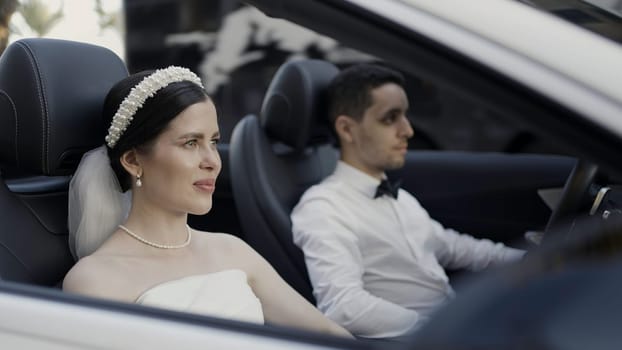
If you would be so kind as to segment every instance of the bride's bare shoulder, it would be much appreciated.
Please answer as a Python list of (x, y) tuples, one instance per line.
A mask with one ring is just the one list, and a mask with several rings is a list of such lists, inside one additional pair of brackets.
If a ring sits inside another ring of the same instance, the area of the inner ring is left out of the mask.
[(205, 244), (220, 251), (225, 251), (229, 252), (233, 251), (240, 252), (247, 252), (251, 251), (254, 252), (246, 242), (240, 238), (232, 234), (219, 232), (201, 232), (199, 231), (197, 236), (202, 240), (202, 244)]
[(100, 297), (112, 299), (124, 300), (123, 294), (117, 294), (117, 289), (118, 283), (115, 283), (120, 277), (118, 272), (123, 270), (119, 268), (119, 264), (114, 258), (103, 255), (91, 255), (82, 258), (71, 268), (64, 278), (62, 287), (64, 291), (96, 297)]

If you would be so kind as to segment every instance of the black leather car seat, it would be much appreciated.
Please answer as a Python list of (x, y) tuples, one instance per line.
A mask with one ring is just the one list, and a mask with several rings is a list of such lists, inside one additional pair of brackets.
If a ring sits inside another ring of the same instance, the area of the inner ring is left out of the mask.
[(0, 171), (0, 273), (0, 279), (43, 285), (57, 285), (74, 262), (69, 250), (67, 240), (67, 190), (70, 177), (84, 152), (103, 144), (103, 128), (101, 124), (101, 110), (106, 94), (113, 84), (128, 74), (125, 65), (117, 55), (107, 49), (87, 44), (60, 40), (36, 38), (17, 41), (10, 45), (0, 57)]
[(300, 60), (286, 63), (277, 71), (266, 93), (259, 118), (253, 115), (243, 118), (234, 129), (230, 144), (230, 162), (233, 193), (245, 240), (266, 259), (289, 284), (310, 301), (314, 301), (302, 252), (292, 241), (290, 213), (304, 191), (331, 173), (336, 165), (338, 153), (331, 143), (330, 130), (326, 118), (325, 89), (339, 70), (333, 64), (318, 60)]

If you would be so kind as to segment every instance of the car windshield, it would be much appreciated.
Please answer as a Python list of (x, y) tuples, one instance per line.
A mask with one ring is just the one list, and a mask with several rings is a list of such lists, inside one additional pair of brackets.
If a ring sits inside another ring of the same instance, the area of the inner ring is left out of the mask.
[[(616, 42), (622, 45), (622, 0), (517, 0), (520, 2), (546, 12), (563, 19), (578, 26), (607, 38)], [(407, 3), (414, 4), (417, 0), (403, 0)]]
[(539, 9), (550, 13), (576, 25), (619, 43), (622, 44), (622, 0), (521, 0), (521, 2), (531, 5)]

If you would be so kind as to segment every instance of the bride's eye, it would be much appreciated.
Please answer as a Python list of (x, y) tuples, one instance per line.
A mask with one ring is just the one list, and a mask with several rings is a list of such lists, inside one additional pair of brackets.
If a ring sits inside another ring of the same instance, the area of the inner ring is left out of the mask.
[(198, 143), (196, 139), (192, 139), (187, 141), (184, 143), (184, 146), (189, 147), (194, 147), (198, 145)]
[(220, 140), (219, 138), (214, 138), (216, 139), (213, 139), (209, 142), (213, 145), (214, 145), (218, 144)]

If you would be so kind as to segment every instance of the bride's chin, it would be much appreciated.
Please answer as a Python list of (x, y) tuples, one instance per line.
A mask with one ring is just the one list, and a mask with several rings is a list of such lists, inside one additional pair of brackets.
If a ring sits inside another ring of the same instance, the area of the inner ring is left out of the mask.
[(209, 204), (209, 205), (198, 208), (193, 208), (193, 210), (189, 211), (190, 214), (197, 215), (204, 215), (210, 212), (212, 208), (212, 203)]

